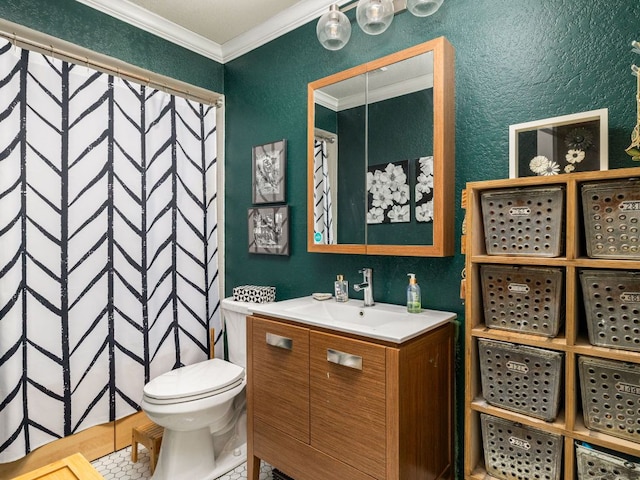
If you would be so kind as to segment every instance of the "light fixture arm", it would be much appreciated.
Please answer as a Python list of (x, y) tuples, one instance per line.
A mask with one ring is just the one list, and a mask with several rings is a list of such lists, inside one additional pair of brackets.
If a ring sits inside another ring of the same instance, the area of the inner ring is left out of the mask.
[[(400, 13), (406, 10), (407, 4), (407, 0), (393, 0), (394, 14)], [(340, 11), (344, 13), (353, 9), (357, 7), (358, 0), (354, 0), (347, 3), (341, 7), (340, 6)]]

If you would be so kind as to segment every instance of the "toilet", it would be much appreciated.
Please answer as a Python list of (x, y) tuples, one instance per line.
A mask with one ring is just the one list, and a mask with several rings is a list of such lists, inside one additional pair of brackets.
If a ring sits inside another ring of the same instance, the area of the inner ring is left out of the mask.
[(213, 359), (182, 367), (159, 375), (144, 386), (141, 408), (153, 422), (164, 427), (163, 441), (152, 480), (210, 480), (224, 474), (246, 461), (246, 377), (245, 373), (246, 359), (246, 315), (250, 314), (251, 303), (235, 301), (228, 297), (222, 300), (221, 307), (227, 338), (229, 361)]

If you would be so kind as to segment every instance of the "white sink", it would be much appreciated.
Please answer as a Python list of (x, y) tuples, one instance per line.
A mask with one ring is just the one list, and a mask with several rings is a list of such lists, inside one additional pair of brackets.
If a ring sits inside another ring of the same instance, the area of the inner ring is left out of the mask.
[(336, 302), (334, 298), (327, 300), (319, 301), (310, 296), (277, 302), (252, 305), (251, 309), (253, 313), (261, 314), (363, 336), (396, 343), (401, 343), (435, 328), (456, 318), (456, 313), (431, 310), (424, 310), (419, 314), (408, 313), (404, 306), (381, 303), (368, 307), (363, 307), (363, 301), (353, 299), (343, 303)]

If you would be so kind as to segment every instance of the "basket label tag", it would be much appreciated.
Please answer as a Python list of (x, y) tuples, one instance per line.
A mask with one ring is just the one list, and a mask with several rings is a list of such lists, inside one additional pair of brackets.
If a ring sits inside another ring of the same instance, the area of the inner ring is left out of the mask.
[(640, 292), (623, 292), (620, 296), (620, 300), (624, 302), (631, 303), (640, 303)]
[(528, 373), (529, 369), (529, 368), (526, 364), (513, 361), (507, 361), (506, 364), (507, 369), (515, 371), (524, 373)]
[(627, 393), (635, 395), (640, 396), (640, 386), (626, 383), (622, 382), (615, 383), (615, 387), (617, 391), (623, 393)]
[(620, 210), (625, 211), (640, 211), (640, 200), (636, 200), (632, 201), (624, 201), (620, 203), (619, 208)]
[(529, 216), (531, 213), (531, 209), (532, 208), (523, 206), (524, 207), (511, 207), (508, 213), (512, 216)]
[(525, 450), (529, 450), (531, 447), (530, 443), (525, 440), (515, 437), (511, 436), (513, 437), (509, 437), (509, 443), (513, 446), (518, 447)]
[(509, 283), (508, 285), (508, 289), (510, 292), (519, 293), (529, 293), (530, 290), (528, 285), (526, 284), (514, 283)]

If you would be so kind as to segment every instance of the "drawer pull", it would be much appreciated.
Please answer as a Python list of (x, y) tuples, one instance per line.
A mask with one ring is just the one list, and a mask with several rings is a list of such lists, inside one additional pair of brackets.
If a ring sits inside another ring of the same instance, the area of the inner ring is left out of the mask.
[(355, 355), (331, 349), (327, 349), (327, 361), (333, 363), (343, 366), (359, 370), (362, 370), (362, 357)]
[(292, 350), (293, 344), (293, 339), (285, 337), (271, 333), (267, 332), (266, 335), (266, 343), (269, 345), (280, 348), (288, 350)]

